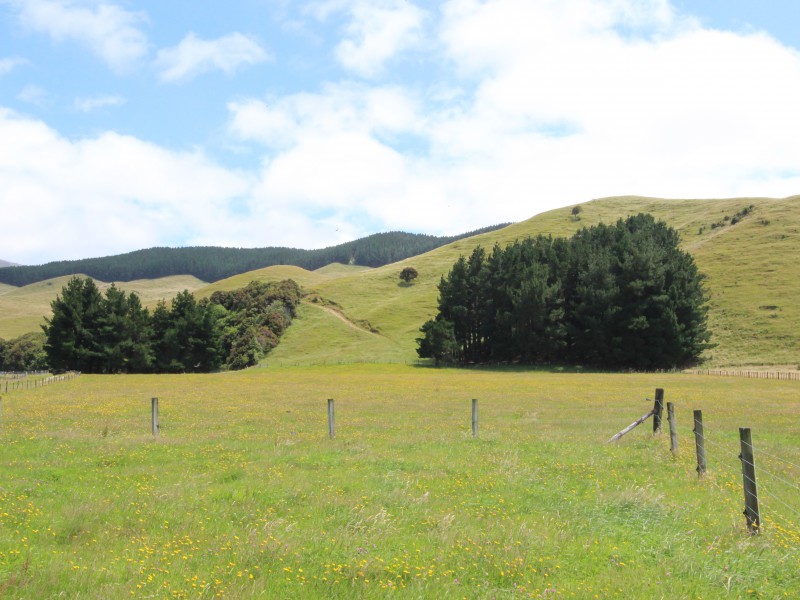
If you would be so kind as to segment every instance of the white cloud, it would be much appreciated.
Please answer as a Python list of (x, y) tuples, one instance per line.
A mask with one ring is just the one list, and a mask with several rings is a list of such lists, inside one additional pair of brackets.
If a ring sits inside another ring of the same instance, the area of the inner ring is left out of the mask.
[(31, 83), (23, 88), (17, 96), (20, 101), (40, 107), (44, 107), (47, 103), (48, 93), (42, 88)]
[[(666, 0), (563, 0), (533, 3), (521, 0), (453, 1), (443, 6), (439, 45), (458, 77), (432, 85), (427, 96), (400, 86), (328, 85), (318, 94), (303, 93), (267, 100), (248, 99), (229, 104), (232, 134), (266, 147), (258, 202), (287, 203), (359, 223), (367, 218), (385, 228), (406, 228), (437, 233), (463, 230), (505, 220), (521, 220), (548, 209), (607, 195), (640, 194), (668, 197), (786, 196), (797, 193), (800, 179), (792, 146), (800, 133), (800, 115), (793, 107), (800, 103), (800, 55), (762, 34), (741, 35), (700, 28), (697, 22), (674, 12)], [(341, 2), (328, 10), (352, 6)]]
[(371, 77), (383, 71), (385, 63), (400, 53), (416, 46), (420, 43), (423, 26), (427, 13), (414, 4), (404, 0), (330, 0), (312, 6), (312, 11), (318, 19), (325, 20), (332, 12), (346, 12), (350, 20), (345, 28), (346, 37), (335, 48), (336, 57), (344, 67), (363, 77)]
[(188, 34), (178, 46), (159, 51), (156, 61), (157, 66), (161, 72), (161, 80), (167, 82), (185, 81), (210, 70), (221, 70), (230, 75), (241, 66), (258, 64), (270, 59), (269, 55), (255, 40), (237, 32), (214, 40), (202, 40), (192, 33)]
[(252, 99), (231, 102), (228, 107), (232, 114), (230, 129), (232, 133), (242, 139), (254, 141), (270, 147), (292, 146), (309, 137), (317, 138), (344, 133), (362, 133), (366, 135), (376, 135), (413, 132), (423, 127), (419, 101), (414, 93), (400, 87), (371, 87), (348, 84), (325, 86), (321, 94), (301, 93), (275, 99), (268, 102)]
[(117, 95), (103, 95), (105, 96), (84, 97), (76, 98), (74, 103), (75, 107), (78, 111), (88, 113), (101, 108), (112, 106), (119, 106), (125, 104), (126, 100), (122, 97)]
[(73, 41), (83, 44), (115, 70), (124, 70), (145, 56), (148, 51), (147, 35), (140, 29), (140, 25), (146, 21), (146, 16), (142, 13), (129, 11), (115, 4), (104, 2), (89, 4), (75, 0), (26, 0), (13, 2), (18, 8), (20, 21), (27, 27), (35, 31), (44, 33), (57, 41)]
[(8, 58), (0, 58), (0, 76), (10, 73), (14, 69), (19, 66), (27, 63), (27, 60), (17, 57), (10, 57)]
[(545, 208), (605, 195), (635, 193), (677, 197), (796, 194), (796, 178), (764, 191), (765, 174), (792, 169), (791, 141), (800, 131), (800, 116), (791, 107), (800, 102), (800, 55), (763, 35), (743, 36), (700, 28), (696, 23), (673, 14), (666, 3), (654, 3), (651, 12), (635, 13), (641, 2), (585, 0), (533, 3), (511, 0), (483, 2), (459, 1), (447, 3), (441, 34), (445, 49), (464, 79), (476, 85), (472, 101), (440, 119), (431, 119), (434, 154), (465, 165), (475, 164), (464, 177), (472, 181), (473, 192), (503, 198), (507, 216), (517, 219), (534, 213), (530, 206)]
[[(220, 167), (201, 152), (179, 153), (111, 132), (81, 141), (67, 141), (41, 122), (0, 112), (0, 201), (15, 208), (4, 212), (10, 234), (0, 241), (1, 258), (23, 263), (43, 254), (54, 242), (24, 233), (23, 224), (43, 218), (43, 229), (75, 258), (165, 244), (287, 245), (317, 248), (381, 230), (398, 229), (450, 234), (502, 221), (526, 219), (547, 209), (609, 195), (636, 194), (670, 197), (788, 196), (800, 192), (800, 173), (795, 146), (800, 133), (800, 53), (761, 33), (741, 34), (707, 29), (673, 10), (667, 0), (453, 0), (442, 5), (433, 38), (423, 42), (425, 67), (443, 75), (426, 87), (409, 84), (388, 71), (386, 85), (332, 81), (306, 92), (230, 101), (228, 134), (238, 146), (261, 160), (249, 174)], [(212, 50), (178, 53), (176, 48), (174, 78), (194, 76), (204, 68), (224, 69)], [(351, 16), (358, 1), (315, 6)], [(373, 63), (378, 70), (389, 58)]]
[[(110, 133), (78, 141), (66, 140), (43, 123), (0, 109), (0, 186), (6, 231), (0, 244), (0, 255), (17, 257), (23, 263), (87, 257), (121, 252), (163, 244), (194, 244), (199, 239), (215, 237), (220, 242), (254, 245), (263, 239), (259, 226), (235, 215), (230, 207), (246, 198), (252, 185), (247, 176), (217, 166), (202, 154), (173, 152), (128, 136)], [(47, 235), (32, 235), (32, 226), (37, 231), (47, 231)]]

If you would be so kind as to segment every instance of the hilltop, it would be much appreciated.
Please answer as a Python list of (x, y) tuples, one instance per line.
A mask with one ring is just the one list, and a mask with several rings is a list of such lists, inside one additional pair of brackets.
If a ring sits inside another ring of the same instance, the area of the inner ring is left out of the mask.
[[(800, 304), (796, 300), (800, 287), (800, 195), (783, 199), (758, 198), (674, 200), (630, 196), (600, 199), (543, 213), (520, 223), (455, 241), (428, 252), (375, 268), (333, 263), (314, 270), (285, 265), (262, 268), (206, 284), (194, 278), (189, 286), (182, 280), (155, 280), (146, 284), (159, 291), (143, 297), (145, 304), (154, 304), (158, 297), (170, 297), (185, 287), (204, 297), (219, 289), (236, 289), (252, 280), (275, 281), (292, 277), (308, 292), (293, 326), (288, 329), (280, 346), (269, 355), (267, 364), (282, 365), (352, 362), (413, 362), (419, 327), (436, 313), (437, 284), (460, 254), (468, 255), (477, 244), (487, 248), (537, 234), (569, 236), (581, 228), (643, 212), (668, 223), (679, 232), (683, 248), (691, 252), (705, 277), (710, 299), (709, 324), (717, 346), (703, 357), (711, 366), (770, 365), (797, 365), (800, 361)], [(37, 328), (44, 314), (49, 314), (49, 302), (64, 285), (57, 280), (20, 288), (0, 285), (0, 337), (8, 338)], [(410, 286), (397, 278), (405, 266), (413, 266), (420, 275)], [(145, 282), (130, 282), (125, 289), (145, 289)]]
[(465, 237), (502, 228), (507, 224), (500, 224), (453, 236), (435, 236), (402, 232), (381, 233), (334, 246), (313, 250), (279, 247), (253, 248), (199, 247), (167, 248), (151, 248), (120, 255), (69, 261), (58, 261), (36, 266), (14, 266), (0, 271), (0, 283), (22, 286), (61, 276), (81, 273), (98, 280), (124, 282), (181, 275), (188, 275), (210, 282), (274, 265), (291, 265), (313, 270), (332, 263), (341, 263), (373, 267), (381, 266), (423, 253)]

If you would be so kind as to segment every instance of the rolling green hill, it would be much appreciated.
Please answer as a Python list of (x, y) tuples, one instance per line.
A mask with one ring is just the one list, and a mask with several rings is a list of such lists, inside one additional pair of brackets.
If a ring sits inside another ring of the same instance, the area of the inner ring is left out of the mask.
[[(0, 284), (0, 338), (11, 339), (31, 331), (39, 331), (45, 316), (49, 316), (51, 312), (50, 304), (71, 277), (64, 276), (16, 288), (8, 285)], [(116, 283), (117, 287), (127, 292), (137, 292), (145, 306), (154, 307), (159, 300), (172, 298), (176, 293), (185, 289), (192, 291), (205, 287), (207, 283), (191, 276), (174, 276), (151, 280), (142, 280), (120, 283)], [(111, 284), (96, 280), (99, 290), (104, 291)]]
[[(576, 215), (573, 206), (554, 210), (502, 229), (463, 239), (421, 255), (375, 269), (333, 263), (315, 271), (289, 266), (273, 266), (224, 279), (204, 287), (199, 280), (166, 279), (124, 284), (124, 289), (135, 289), (147, 304), (186, 288), (206, 297), (218, 289), (236, 289), (255, 279), (269, 281), (293, 278), (309, 293), (291, 327), (267, 360), (268, 364), (310, 364), (352, 362), (400, 362), (416, 360), (415, 343), (420, 325), (436, 313), (437, 284), (460, 254), (469, 254), (478, 243), (488, 248), (540, 233), (567, 237), (580, 228), (646, 211), (679, 230), (683, 247), (692, 253), (706, 280), (710, 298), (710, 326), (717, 346), (704, 356), (709, 366), (774, 365), (798, 365), (800, 361), (800, 303), (796, 300), (800, 287), (800, 195), (784, 199), (748, 198), (717, 200), (672, 200), (632, 197), (598, 199), (582, 204)], [(36, 328), (63, 283), (58, 279), (20, 288), (0, 287), (0, 337), (10, 338)], [(418, 270), (419, 278), (407, 285), (397, 277), (406, 265)]]
[[(709, 365), (797, 365), (800, 361), (800, 304), (795, 300), (800, 287), (800, 196), (785, 199), (669, 200), (629, 197), (600, 199), (583, 204), (577, 217), (571, 207), (554, 210), (497, 231), (461, 240), (431, 252), (384, 267), (348, 275), (308, 286), (314, 293), (338, 305), (340, 312), (356, 323), (366, 323), (380, 334), (361, 334), (373, 360), (405, 361), (415, 360), (415, 339), (421, 324), (436, 313), (437, 284), (460, 254), (468, 254), (478, 244), (488, 247), (538, 233), (568, 236), (580, 228), (646, 211), (674, 226), (680, 233), (683, 246), (693, 254), (701, 271), (706, 274), (710, 300), (710, 324), (717, 346), (705, 356)], [(299, 318), (267, 362), (286, 364), (369, 359), (354, 355), (354, 330), (343, 328), (341, 321), (331, 314), (321, 314), (307, 303)], [(408, 287), (398, 280), (399, 271), (406, 266), (414, 266), (421, 276)], [(746, 208), (747, 216), (734, 218)]]
[(191, 275), (204, 281), (215, 281), (270, 266), (292, 265), (311, 270), (336, 262), (372, 267), (384, 265), (429, 251), (451, 242), (480, 233), (496, 230), (507, 224), (499, 224), (452, 236), (437, 236), (399, 232), (380, 233), (334, 246), (312, 250), (280, 247), (252, 248), (207, 247), (151, 248), (120, 255), (69, 261), (60, 261), (34, 266), (11, 266), (0, 270), (0, 283), (21, 286), (75, 273), (84, 273), (96, 280), (115, 281), (129, 281), (160, 278), (178, 275)]

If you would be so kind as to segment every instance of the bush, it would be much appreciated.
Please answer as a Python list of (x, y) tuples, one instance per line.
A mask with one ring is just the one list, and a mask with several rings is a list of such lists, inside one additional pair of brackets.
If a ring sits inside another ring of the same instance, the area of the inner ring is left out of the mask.
[(411, 267), (406, 267), (399, 273), (399, 278), (406, 283), (410, 283), (410, 282), (418, 277), (418, 272), (415, 268)]

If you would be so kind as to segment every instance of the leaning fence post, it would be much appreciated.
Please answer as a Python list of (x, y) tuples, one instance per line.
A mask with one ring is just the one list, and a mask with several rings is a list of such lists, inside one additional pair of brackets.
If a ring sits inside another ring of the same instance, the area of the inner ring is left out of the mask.
[(755, 534), (759, 533), (760, 527), (760, 517), (756, 479), (753, 448), (750, 428), (740, 428), (740, 437), (741, 453), (739, 456), (742, 462), (743, 481), (745, 505), (745, 509), (744, 513), (747, 523), (747, 528), (749, 532)]
[(694, 430), (696, 446), (697, 460), (697, 469), (698, 477), (702, 477), (705, 473), (707, 468), (706, 457), (704, 443), (704, 434), (702, 416), (702, 410), (694, 410)]
[(661, 432), (661, 424), (664, 405), (663, 401), (664, 397), (664, 390), (658, 387), (655, 391), (655, 400), (653, 414), (653, 434)]
[(335, 431), (334, 408), (334, 399), (328, 399), (328, 420), (329, 436), (332, 440), (335, 436)]
[(473, 437), (477, 437), (478, 433), (478, 403), (477, 399), (472, 399), (472, 433)]
[(675, 414), (674, 407), (674, 403), (668, 401), (667, 408), (668, 419), (670, 434), (670, 448), (673, 455), (676, 455), (678, 451), (677, 432)]
[(159, 433), (158, 408), (158, 398), (154, 396), (151, 400), (152, 424), (152, 433), (154, 437), (157, 437)]

